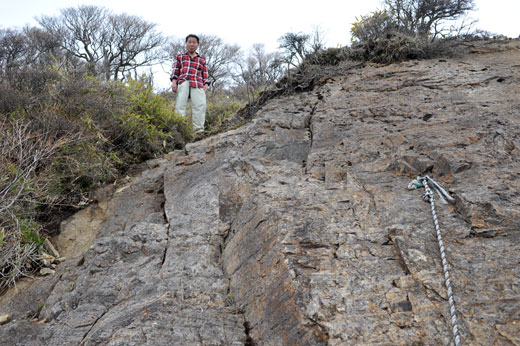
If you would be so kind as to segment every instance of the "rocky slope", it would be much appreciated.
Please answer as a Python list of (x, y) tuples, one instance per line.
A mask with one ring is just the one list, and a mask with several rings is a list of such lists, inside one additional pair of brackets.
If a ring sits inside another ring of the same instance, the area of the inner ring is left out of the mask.
[(456, 59), (405, 62), (382, 67), (367, 67), (330, 78), (320, 87), (291, 96), (270, 100), (247, 126), (188, 145), (185, 152), (172, 152), (167, 158), (151, 162), (152, 167), (107, 201), (90, 207), (84, 214), (103, 217), (103, 222), (92, 220), (94, 237), (81, 236), (87, 246), (77, 246), (53, 276), (23, 281), (1, 299), (0, 314), (9, 314), (10, 322), (0, 327), (0, 345), (297, 345), (412, 344), (447, 345), (451, 343), (448, 302), (429, 205), (421, 200), (421, 191), (407, 191), (407, 184), (417, 175), (430, 174), (457, 198), (455, 206), (436, 204), (445, 241), (463, 345), (520, 345), (520, 42), (512, 41), (473, 49), (473, 53)]

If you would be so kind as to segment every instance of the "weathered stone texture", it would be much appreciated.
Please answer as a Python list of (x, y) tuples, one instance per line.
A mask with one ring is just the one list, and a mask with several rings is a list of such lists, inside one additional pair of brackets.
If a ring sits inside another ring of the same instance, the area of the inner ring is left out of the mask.
[(519, 345), (520, 331), (520, 113), (520, 44), (513, 40), (498, 51), (455, 59), (412, 62), (360, 69), (333, 78), (315, 90), (269, 101), (249, 125), (188, 145), (185, 152), (175, 152), (111, 199), (112, 215), (101, 224), (95, 241), (85, 254), (63, 263), (47, 288), (42, 310), (33, 321), (19, 314), (0, 328), (0, 344), (39, 345), (99, 344), (116, 345), (346, 345), (369, 344), (402, 345), (448, 345), (451, 341), (448, 304), (430, 208), (421, 198), (422, 191), (407, 191), (406, 186), (414, 176), (429, 174), (451, 192), (458, 202), (453, 206), (437, 204), (459, 316), (459, 326), (463, 345)]

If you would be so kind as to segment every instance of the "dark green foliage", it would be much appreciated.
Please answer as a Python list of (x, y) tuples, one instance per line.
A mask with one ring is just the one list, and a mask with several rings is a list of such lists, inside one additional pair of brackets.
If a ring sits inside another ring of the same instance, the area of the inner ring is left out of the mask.
[(20, 218), (19, 221), (20, 230), (23, 237), (23, 242), (27, 244), (33, 244), (37, 247), (39, 247), (43, 244), (44, 240), (40, 237), (39, 232), (39, 224), (33, 220), (29, 219)]
[(425, 49), (428, 43), (416, 38), (412, 38), (408, 36), (400, 34), (396, 34), (391, 37), (371, 40), (361, 43), (353, 44), (350, 53), (350, 58), (354, 60), (369, 61), (377, 63), (384, 63), (384, 64), (406, 60), (424, 58), (428, 57)]
[(183, 139), (191, 140), (193, 133), (191, 127), (190, 119), (174, 113), (172, 105), (168, 104), (167, 99), (155, 93), (152, 88), (149, 80), (143, 78), (136, 81), (130, 79), (126, 88), (125, 96), (128, 106), (117, 116), (121, 123), (121, 136), (118, 141), (127, 149), (125, 150), (142, 159), (152, 158), (156, 153), (173, 150), (182, 143), (176, 143), (173, 133), (180, 134)]
[(305, 62), (309, 64), (320, 65), (324, 66), (331, 65), (336, 65), (345, 60), (349, 57), (348, 48), (329, 48), (320, 50), (308, 55)]

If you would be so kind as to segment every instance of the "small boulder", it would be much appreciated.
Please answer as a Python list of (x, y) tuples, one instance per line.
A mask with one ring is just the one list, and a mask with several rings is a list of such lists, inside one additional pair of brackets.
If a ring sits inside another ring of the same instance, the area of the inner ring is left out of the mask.
[(55, 273), (55, 270), (54, 270), (50, 268), (48, 268), (44, 267), (40, 269), (40, 275), (44, 276), (47, 275), (51, 275)]
[(0, 315), (0, 325), (3, 325), (8, 323), (9, 321), (9, 315), (7, 314), (3, 314), (5, 315)]

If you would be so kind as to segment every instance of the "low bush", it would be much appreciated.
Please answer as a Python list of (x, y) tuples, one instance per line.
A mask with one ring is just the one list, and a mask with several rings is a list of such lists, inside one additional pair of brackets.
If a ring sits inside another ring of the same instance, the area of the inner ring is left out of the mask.
[(341, 48), (330, 48), (317, 51), (311, 54), (306, 57), (306, 63), (309, 64), (327, 66), (336, 65), (345, 60), (349, 58), (349, 50), (346, 46)]
[(432, 57), (430, 53), (429, 43), (417, 38), (413, 38), (400, 33), (396, 33), (388, 37), (365, 41), (360, 43), (353, 44), (350, 51), (349, 57), (353, 60), (367, 61), (386, 64), (396, 62), (413, 59), (426, 58)]
[(429, 41), (427, 37), (415, 36), (411, 36), (402, 32), (395, 18), (387, 10), (374, 11), (370, 15), (364, 16), (360, 16), (351, 28), (352, 39), (353, 43), (349, 52), (349, 58), (353, 60), (374, 62), (386, 64), (410, 59), (429, 58), (436, 54), (435, 50), (431, 48), (433, 42)]
[(229, 120), (234, 117), (239, 110), (243, 107), (245, 103), (234, 100), (228, 96), (223, 94), (218, 94), (210, 96), (208, 99), (206, 115), (206, 124), (205, 126), (209, 134), (214, 134), (223, 131), (227, 120)]
[(459, 24), (459, 28), (453, 26), (449, 28), (443, 27), (444, 22), (456, 19), (464, 13), (472, 9), (473, 5), (472, 0), (466, 0), (457, 2), (447, 1), (433, 1), (429, 3), (414, 1), (403, 2), (399, 0), (392, 1), (386, 0), (384, 4), (386, 9), (375, 11), (368, 15), (359, 17), (351, 28), (352, 44), (349, 54), (349, 59), (363, 61), (387, 64), (412, 59), (427, 59), (454, 55), (457, 49), (453, 42), (459, 40), (464, 40), (475, 35), (480, 35), (479, 31), (468, 34), (472, 24), (468, 24), (463, 21)]
[(40, 236), (41, 225), (36, 221), (38, 215), (37, 209), (47, 192), (47, 185), (40, 180), (41, 174), (58, 149), (67, 139), (56, 140), (47, 132), (34, 130), (28, 120), (20, 117), (7, 119), (0, 123), (0, 232), (1, 236), (0, 247), (0, 290), (11, 284), (20, 276), (26, 275), (35, 268), (36, 252), (43, 242)]
[[(149, 78), (144, 77), (126, 82), (105, 82), (95, 78), (67, 71), (50, 69), (54, 71), (45, 76), (29, 73), (17, 85), (11, 85), (4, 79), (0, 82), (0, 290), (12, 284), (18, 277), (28, 275), (38, 269), (38, 254), (44, 235), (53, 232), (64, 217), (88, 204), (92, 192), (98, 187), (112, 182), (132, 165), (181, 147), (193, 137), (190, 119), (174, 114), (172, 106), (167, 99), (153, 92)], [(44, 79), (44, 85), (39, 84)]]
[[(121, 136), (117, 139), (117, 143), (123, 146), (126, 152), (131, 154), (140, 160), (148, 159), (161, 152), (170, 151), (183, 145), (185, 140), (190, 141), (193, 137), (193, 133), (190, 119), (182, 116), (173, 112), (173, 108), (165, 97), (158, 95), (154, 92), (150, 81), (145, 78), (137, 80), (129, 80), (126, 90), (125, 97), (127, 105), (118, 117), (121, 123)], [(178, 141), (180, 137), (183, 141)]]
[(352, 43), (364, 43), (381, 39), (390, 39), (398, 30), (397, 24), (394, 18), (385, 10), (379, 10), (373, 12), (369, 15), (357, 17), (351, 28)]

